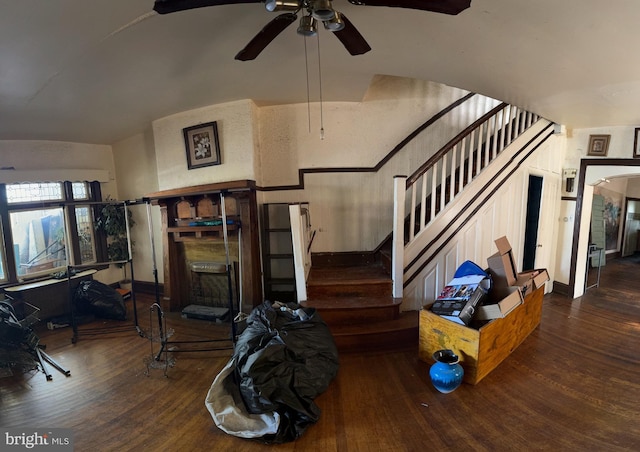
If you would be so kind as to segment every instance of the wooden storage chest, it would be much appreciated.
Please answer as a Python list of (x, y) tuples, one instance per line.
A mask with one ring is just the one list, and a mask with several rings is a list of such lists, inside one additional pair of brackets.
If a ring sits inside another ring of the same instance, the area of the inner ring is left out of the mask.
[(524, 302), (503, 318), (494, 319), (477, 329), (458, 324), (443, 318), (427, 309), (420, 310), (419, 333), (419, 358), (426, 362), (433, 362), (432, 354), (436, 351), (442, 349), (452, 349), (460, 358), (460, 362), (464, 370), (464, 381), (471, 384), (476, 384), (494, 369), (518, 347), (540, 323), (544, 290), (544, 284), (526, 296)]

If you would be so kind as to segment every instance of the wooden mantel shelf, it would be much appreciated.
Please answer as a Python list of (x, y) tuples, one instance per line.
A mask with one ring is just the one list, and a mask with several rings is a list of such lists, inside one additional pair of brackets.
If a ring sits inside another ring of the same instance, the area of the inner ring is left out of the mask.
[(236, 181), (224, 182), (185, 187), (166, 190), (153, 193), (146, 195), (147, 199), (154, 200), (187, 196), (192, 196), (216, 194), (222, 192), (229, 192), (255, 190), (257, 184), (252, 180), (238, 180)]

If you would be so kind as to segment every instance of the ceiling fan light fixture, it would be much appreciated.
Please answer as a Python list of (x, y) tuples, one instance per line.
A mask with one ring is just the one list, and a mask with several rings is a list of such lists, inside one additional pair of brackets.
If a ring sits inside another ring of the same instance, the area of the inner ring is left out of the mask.
[(297, 30), (297, 33), (304, 36), (313, 36), (317, 35), (317, 23), (315, 19), (311, 16), (302, 16), (300, 22), (299, 26)]
[(264, 2), (266, 10), (270, 12), (279, 11), (296, 11), (301, 8), (301, 4), (299, 0), (265, 0)]
[(314, 0), (312, 3), (311, 12), (312, 16), (316, 19), (321, 21), (325, 21), (333, 19), (335, 17), (336, 13), (331, 4), (331, 0)]
[(330, 31), (334, 32), (342, 30), (346, 27), (341, 13), (335, 10), (335, 16), (331, 19), (323, 22), (324, 28)]

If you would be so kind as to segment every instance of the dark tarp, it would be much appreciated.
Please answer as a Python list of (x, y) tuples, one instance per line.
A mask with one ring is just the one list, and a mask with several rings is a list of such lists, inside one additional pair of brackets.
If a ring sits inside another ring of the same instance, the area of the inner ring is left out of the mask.
[(82, 314), (92, 314), (100, 318), (119, 320), (126, 320), (126, 307), (122, 295), (113, 288), (105, 284), (95, 280), (81, 281), (75, 292), (73, 301), (78, 312)]
[(234, 354), (229, 363), (214, 381), (207, 397), (206, 404), (218, 426), (228, 433), (241, 437), (258, 439), (267, 443), (280, 443), (294, 440), (304, 433), (307, 427), (319, 420), (320, 410), (314, 402), (315, 397), (324, 392), (337, 373), (339, 365), (338, 355), (334, 340), (326, 324), (313, 308), (303, 308), (293, 303), (266, 302), (255, 308), (247, 319), (247, 325), (236, 343)]

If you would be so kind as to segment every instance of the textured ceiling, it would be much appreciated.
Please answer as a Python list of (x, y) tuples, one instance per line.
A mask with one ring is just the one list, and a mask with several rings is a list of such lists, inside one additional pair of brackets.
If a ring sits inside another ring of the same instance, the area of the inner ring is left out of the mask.
[[(244, 4), (201, 8), (168, 15), (155, 15), (152, 0), (116, 0), (105, 2), (78, 0), (0, 0), (0, 139), (41, 139), (110, 144), (143, 131), (154, 119), (201, 106), (249, 98), (260, 105), (307, 101), (305, 39), (296, 34), (294, 25), (286, 29), (255, 61), (239, 62), (233, 57), (276, 13), (268, 13), (261, 4)], [(640, 124), (640, 59), (635, 57), (634, 46), (640, 42), (640, 3), (636, 0), (472, 0), (471, 8), (456, 16), (404, 9), (350, 5), (346, 0), (333, 0), (334, 7), (344, 13), (373, 47), (366, 55), (350, 56), (331, 32), (320, 30), (322, 92), (324, 101), (361, 101), (374, 74), (394, 75), (438, 82), (484, 94), (517, 105), (571, 128)], [(306, 40), (311, 81), (319, 76), (316, 38)]]

